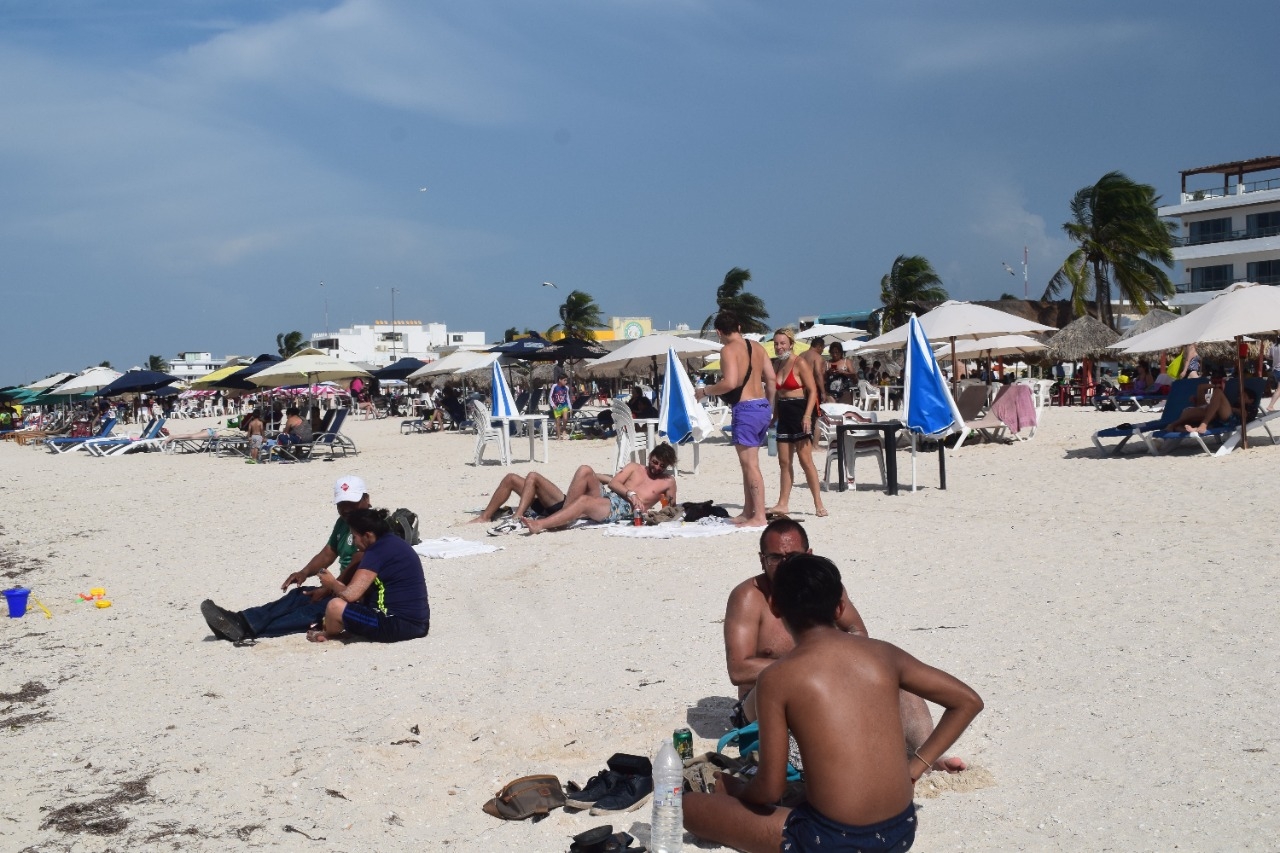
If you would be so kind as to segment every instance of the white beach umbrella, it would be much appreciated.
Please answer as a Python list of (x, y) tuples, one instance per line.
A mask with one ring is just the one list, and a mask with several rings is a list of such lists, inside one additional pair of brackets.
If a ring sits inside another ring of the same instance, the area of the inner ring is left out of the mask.
[(38, 391), (47, 389), (57, 385), (57, 384), (74, 376), (75, 374), (67, 372), (63, 372), (54, 375), (25, 387), (24, 390)]
[(426, 365), (408, 376), (406, 380), (412, 384), (433, 376), (463, 372), (486, 366), (489, 362), (485, 362), (485, 356), (497, 355), (467, 350), (458, 350), (445, 357)]
[[(679, 357), (697, 356), (718, 351), (723, 347), (719, 342), (700, 338), (653, 334), (631, 341), (608, 355), (587, 364), (582, 373), (593, 376), (613, 376), (638, 369), (651, 367), (657, 369), (658, 360), (671, 351)], [(665, 358), (661, 363), (665, 370)]]
[(678, 444), (689, 438), (696, 443), (701, 442), (715, 430), (707, 412), (697, 401), (694, 388), (674, 351), (669, 349), (666, 362), (666, 381), (663, 385), (658, 431), (667, 437), (672, 444)]
[(63, 385), (57, 389), (57, 394), (75, 395), (89, 391), (95, 391), (110, 384), (123, 374), (110, 368), (104, 367), (94, 367), (69, 380)]
[(369, 372), (355, 365), (313, 349), (306, 349), (248, 377), (249, 382), (260, 387), (279, 387), (287, 385), (314, 384), (318, 382), (369, 377)]
[[(1019, 355), (1042, 351), (1046, 348), (1047, 344), (1025, 335), (1005, 335), (975, 340), (958, 341), (955, 348), (955, 358), (962, 359), (981, 357), (996, 357), (1008, 355)], [(940, 360), (947, 360), (952, 357), (947, 344), (943, 344), (935, 350)]]
[(829, 324), (817, 324), (794, 335), (797, 340), (807, 340), (817, 337), (822, 337), (842, 341), (851, 341), (857, 338), (863, 337), (866, 333), (861, 330), (845, 326)]

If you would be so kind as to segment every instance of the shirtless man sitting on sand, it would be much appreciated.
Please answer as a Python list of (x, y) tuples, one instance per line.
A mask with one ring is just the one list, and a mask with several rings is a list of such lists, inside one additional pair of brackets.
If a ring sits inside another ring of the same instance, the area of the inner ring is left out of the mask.
[[(718, 774), (715, 794), (689, 793), (683, 796), (684, 827), (700, 838), (746, 851), (797, 853), (908, 850), (913, 842), (917, 825), (913, 800), (914, 783), (937, 762), (983, 708), (982, 699), (954, 676), (925, 665), (893, 645), (846, 632), (838, 625), (847, 602), (838, 569), (826, 558), (803, 554), (787, 558), (773, 571), (771, 609), (792, 638), (792, 648), (758, 675), (759, 765), (750, 782)], [(900, 748), (904, 736), (899, 713), (901, 689), (946, 708), (935, 731), (909, 755)], [(775, 805), (785, 792), (789, 731), (795, 736), (805, 768), (805, 800), (792, 810)]]
[(511, 473), (504, 476), (485, 508), (471, 523), (493, 522), (497, 517), (500, 511), (513, 494), (518, 496), (518, 503), (510, 519), (490, 530), (495, 535), (519, 529), (513, 520), (523, 517), (530, 509), (538, 516), (546, 517), (562, 509), (566, 499), (566, 492), (577, 494), (586, 490), (589, 483), (598, 486), (608, 483), (611, 478), (596, 474), (589, 466), (581, 466), (577, 471), (567, 490), (562, 492), (551, 480), (536, 472), (531, 472), (526, 475)]
[[(780, 563), (789, 556), (812, 553), (805, 528), (793, 519), (783, 518), (771, 522), (760, 536), (761, 573), (739, 584), (729, 595), (724, 622), (724, 638), (729, 676), (739, 692), (739, 702), (735, 705), (730, 722), (738, 729), (757, 719), (757, 698), (755, 689), (760, 672), (793, 649), (792, 636), (770, 606), (774, 576)], [(929, 738), (934, 728), (928, 707), (920, 697), (904, 691), (900, 695), (900, 715), (907, 753), (915, 750)], [(841, 605), (836, 624), (841, 631), (867, 637), (865, 624), (845, 591), (841, 592)], [(939, 758), (934, 769), (956, 772), (966, 769), (965, 761), (956, 757)]]
[(588, 465), (579, 468), (564, 499), (563, 507), (542, 519), (531, 519), (517, 516), (517, 520), (532, 534), (565, 527), (580, 519), (586, 518), (599, 522), (616, 522), (630, 519), (635, 513), (642, 512), (656, 505), (665, 494), (671, 504), (676, 500), (676, 484), (673, 470), (677, 455), (670, 444), (662, 443), (650, 452), (647, 464), (631, 463), (622, 468), (613, 478), (602, 484), (601, 479)]

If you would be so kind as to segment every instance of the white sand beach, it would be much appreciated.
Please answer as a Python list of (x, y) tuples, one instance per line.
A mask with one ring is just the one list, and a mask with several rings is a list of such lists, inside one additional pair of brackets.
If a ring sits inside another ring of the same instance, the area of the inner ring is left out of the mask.
[[(213, 639), (198, 609), (204, 597), (235, 610), (277, 597), (282, 580), (322, 547), (333, 520), (332, 482), (343, 473), (365, 477), (375, 505), (419, 512), (423, 537), (487, 538), (482, 526), (465, 524), (505, 472), (499, 465), (470, 466), (474, 438), (457, 434), (401, 436), (395, 419), (346, 424), (362, 453), (338, 462), (257, 466), (205, 455), (60, 456), (0, 442), (0, 543), (5, 587), (21, 582), (50, 610), (0, 622), (0, 850), (337, 850), (564, 851), (578, 832), (606, 823), (648, 841), (648, 807), (609, 819), (558, 810), (540, 822), (502, 822), (480, 808), (507, 780), (538, 772), (584, 783), (615, 752), (650, 754), (675, 728), (690, 726), (698, 751), (713, 747), (735, 692), (725, 672), (720, 620), (731, 586), (758, 570), (756, 534), (669, 540), (614, 539), (594, 529), (502, 538), (496, 553), (425, 563), (433, 613), (429, 638), (394, 645), (309, 643), (300, 635), (241, 648)], [(1052, 408), (1034, 439), (1008, 446), (970, 445), (948, 462), (948, 490), (938, 490), (935, 457), (920, 458), (921, 492), (885, 496), (873, 461), (859, 459), (857, 491), (825, 496), (831, 517), (804, 516), (815, 552), (833, 558), (871, 632), (964, 679), (983, 696), (987, 708), (954, 749), (977, 768), (960, 778), (927, 777), (920, 787), (919, 850), (1269, 850), (1280, 833), (1280, 743), (1272, 727), (1280, 697), (1273, 523), (1280, 447), (1264, 446), (1219, 459), (1189, 454), (1096, 459), (1088, 434), (1135, 416)], [(681, 500), (742, 501), (738, 467), (722, 442), (703, 447), (701, 473), (679, 479)], [(522, 463), (565, 483), (579, 463), (611, 471), (612, 441), (552, 442), (550, 465)], [(777, 497), (777, 464), (762, 453), (769, 501)], [(99, 610), (77, 596), (103, 586), (113, 606)], [(809, 510), (808, 493), (796, 492), (792, 510)], [(900, 481), (909, 482), (909, 454), (901, 452)]]

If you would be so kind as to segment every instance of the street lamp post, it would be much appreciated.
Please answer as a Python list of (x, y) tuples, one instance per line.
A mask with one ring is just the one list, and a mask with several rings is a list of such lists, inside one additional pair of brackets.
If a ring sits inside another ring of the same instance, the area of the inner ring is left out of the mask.
[(392, 355), (391, 362), (393, 363), (397, 360), (396, 351), (396, 345), (398, 341), (398, 336), (396, 330), (395, 303), (395, 297), (398, 289), (394, 287), (391, 288), (392, 334)]

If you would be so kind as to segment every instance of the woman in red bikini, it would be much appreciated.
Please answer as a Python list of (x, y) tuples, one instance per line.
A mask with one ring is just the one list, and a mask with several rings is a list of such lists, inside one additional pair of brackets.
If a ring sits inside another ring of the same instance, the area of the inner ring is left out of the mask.
[(793, 460), (798, 457), (815, 505), (816, 515), (827, 516), (820, 492), (820, 482), (812, 456), (814, 422), (818, 416), (818, 406), (821, 393), (808, 361), (793, 354), (794, 336), (789, 328), (776, 330), (773, 338), (775, 346), (774, 372), (776, 379), (775, 416), (780, 478), (780, 495), (777, 504), (767, 512), (770, 516), (789, 512), (789, 499), (794, 479)]

